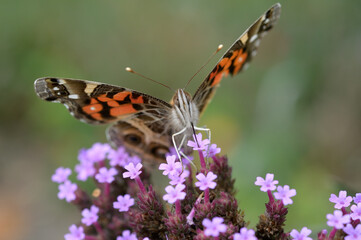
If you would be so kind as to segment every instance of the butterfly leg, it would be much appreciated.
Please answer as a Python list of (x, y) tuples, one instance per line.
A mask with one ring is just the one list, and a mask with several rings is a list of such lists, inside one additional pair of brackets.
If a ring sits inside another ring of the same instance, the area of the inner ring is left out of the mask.
[(173, 134), (172, 137), (172, 141), (178, 157), (181, 163), (182, 163), (181, 157), (179, 151), (179, 150), (175, 141), (175, 138), (176, 136), (181, 134), (186, 131), (187, 128), (183, 128), (182, 130), (178, 132)]

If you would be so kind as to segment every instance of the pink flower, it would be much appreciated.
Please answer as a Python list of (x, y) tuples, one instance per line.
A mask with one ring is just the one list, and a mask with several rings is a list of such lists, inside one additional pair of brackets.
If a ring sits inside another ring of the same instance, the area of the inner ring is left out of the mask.
[(142, 173), (143, 172), (139, 170), (142, 168), (142, 164), (140, 163), (138, 163), (135, 167), (134, 164), (132, 162), (130, 163), (124, 167), (124, 168), (129, 171), (128, 172), (124, 172), (123, 174), (123, 178), (129, 178), (134, 179)]
[(208, 236), (218, 237), (220, 233), (226, 232), (227, 228), (227, 226), (222, 222), (224, 221), (223, 218), (219, 217), (214, 217), (212, 220), (212, 221), (208, 219), (207, 218), (203, 219), (202, 223), (205, 229), (204, 228), (204, 233), (207, 237)]
[(85, 237), (84, 230), (82, 226), (77, 227), (75, 224), (74, 224), (69, 227), (69, 229), (70, 233), (68, 233), (64, 236), (65, 240), (83, 240)]
[(192, 147), (194, 151), (201, 150), (206, 150), (208, 145), (210, 144), (210, 143), (209, 139), (202, 140), (202, 135), (203, 134), (199, 133), (195, 136), (193, 134), (193, 138), (196, 140), (194, 141), (189, 140), (187, 144), (187, 146)]
[(181, 184), (179, 184), (174, 187), (176, 188), (174, 188), (171, 186), (167, 186), (165, 189), (165, 191), (168, 193), (163, 196), (163, 198), (164, 200), (171, 204), (175, 203), (178, 200), (182, 200), (185, 198), (186, 194), (186, 193), (182, 191), (185, 189), (185, 185)]
[(361, 222), (361, 203), (356, 204), (358, 205), (352, 205), (350, 209), (351, 209), (352, 213), (350, 215), (353, 220), (355, 220), (359, 219)]
[(66, 199), (67, 202), (71, 202), (71, 201), (75, 200), (76, 197), (75, 192), (77, 190), (77, 186), (76, 184), (71, 182), (68, 180), (66, 181), (58, 187), (59, 189), (58, 198), (61, 199)]
[[(220, 153), (221, 149), (222, 148), (218, 148), (216, 144), (212, 144), (209, 146), (209, 150), (207, 147), (204, 151), (203, 149), (203, 153), (204, 157), (212, 157), (219, 153)], [(208, 151), (208, 155), (207, 153)]]
[(163, 170), (163, 175), (167, 175), (169, 174), (173, 175), (181, 173), (182, 169), (182, 165), (180, 162), (176, 162), (176, 155), (170, 155), (172, 156), (167, 156), (166, 159), (167, 163), (164, 163), (160, 164), (159, 169), (159, 170)]
[(62, 183), (66, 181), (71, 173), (72, 172), (71, 169), (62, 167), (59, 167), (52, 176), (52, 181), (58, 183)]
[(292, 204), (293, 202), (291, 198), (292, 197), (296, 195), (296, 190), (294, 189), (290, 189), (288, 185), (283, 186), (285, 187), (279, 186), (277, 188), (277, 192), (274, 193), (275, 198), (278, 199), (282, 200), (283, 204), (285, 205)]
[(208, 172), (206, 177), (203, 173), (200, 173), (195, 177), (199, 180), (195, 184), (199, 189), (203, 191), (209, 188), (212, 189), (214, 189), (215, 188), (217, 184), (213, 181), (218, 177), (212, 172)]
[(184, 170), (181, 174), (176, 173), (175, 175), (171, 175), (170, 173), (168, 176), (170, 180), (171, 178), (170, 184), (172, 185), (183, 184), (188, 176), (189, 176), (190, 172), (188, 170)]
[(354, 229), (353, 226), (351, 224), (347, 224), (346, 227), (343, 228), (343, 231), (348, 235), (343, 239), (348, 240), (360, 240), (361, 238), (361, 226), (359, 223)]
[(125, 196), (121, 196), (121, 195), (117, 197), (117, 202), (113, 202), (113, 206), (115, 209), (119, 209), (119, 212), (125, 212), (129, 210), (129, 206), (130, 207), (134, 205), (134, 199), (129, 196), (131, 195), (127, 194), (123, 195)]
[(82, 212), (83, 219), (82, 217), (81, 221), (82, 223), (88, 226), (92, 225), (92, 224), (98, 220), (98, 216), (99, 208), (93, 205), (92, 205), (90, 209), (84, 209)]
[(352, 201), (352, 197), (351, 196), (347, 196), (347, 192), (345, 191), (341, 191), (340, 190), (338, 198), (335, 194), (331, 194), (329, 201), (335, 203), (335, 206), (333, 206), (337, 209), (341, 209), (343, 207), (348, 207)]
[(292, 238), (292, 239), (301, 240), (312, 240), (312, 238), (308, 237), (311, 233), (311, 230), (306, 227), (303, 227), (299, 233), (297, 230), (293, 229), (290, 233), (290, 234)]
[(338, 210), (336, 210), (335, 209), (334, 214), (327, 214), (326, 216), (328, 220), (327, 223), (328, 226), (334, 227), (337, 229), (341, 229), (345, 226), (343, 225), (346, 224), (350, 222), (350, 215), (343, 215), (342, 211)]
[(257, 177), (257, 181), (256, 179), (255, 185), (260, 186), (261, 186), (260, 190), (264, 192), (268, 192), (266, 191), (270, 190), (272, 191), (276, 189), (276, 184), (278, 184), (278, 180), (273, 180), (274, 176), (274, 174), (267, 173), (266, 176), (266, 178), (264, 179), (261, 177)]
[(235, 233), (233, 236), (233, 240), (257, 240), (257, 238), (255, 236), (255, 231), (252, 229), (249, 230), (245, 227), (244, 227), (240, 229), (240, 233)]
[(119, 236), (115, 239), (118, 240), (137, 240), (136, 234), (135, 233), (131, 233), (129, 230), (125, 230), (122, 232), (122, 236)]
[(99, 173), (95, 175), (95, 177), (99, 183), (110, 183), (114, 181), (114, 176), (118, 173), (116, 169), (114, 168), (110, 168), (109, 170), (105, 167), (103, 167), (99, 169)]

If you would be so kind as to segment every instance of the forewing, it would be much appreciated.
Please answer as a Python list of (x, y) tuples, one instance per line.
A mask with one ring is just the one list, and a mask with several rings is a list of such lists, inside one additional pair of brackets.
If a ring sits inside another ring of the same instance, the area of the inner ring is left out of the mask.
[(62, 103), (74, 117), (84, 122), (91, 124), (100, 124), (114, 122), (121, 120), (140, 119), (153, 127), (155, 131), (162, 131), (161, 128), (171, 107), (168, 103), (153, 97), (149, 95), (125, 88), (96, 82), (81, 80), (58, 78), (39, 78), (34, 82), (36, 92), (39, 97), (47, 101)]
[(211, 99), (222, 78), (229, 75), (234, 75), (241, 71), (251, 60), (256, 53), (260, 41), (267, 32), (273, 28), (280, 14), (281, 4), (275, 4), (238, 38), (234, 44), (230, 47), (211, 72), (202, 83), (194, 95), (193, 100), (196, 104), (200, 112), (202, 112)]

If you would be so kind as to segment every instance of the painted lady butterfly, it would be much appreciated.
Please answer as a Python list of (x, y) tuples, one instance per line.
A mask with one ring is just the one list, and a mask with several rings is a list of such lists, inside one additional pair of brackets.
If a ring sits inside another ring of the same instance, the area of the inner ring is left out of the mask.
[(114, 123), (107, 129), (107, 136), (110, 142), (117, 146), (123, 145), (130, 153), (139, 155), (146, 161), (150, 163), (165, 161), (164, 155), (168, 152), (170, 147), (177, 141), (181, 147), (184, 142), (192, 136), (194, 130), (201, 130), (196, 127), (200, 114), (204, 111), (224, 76), (236, 74), (245, 68), (255, 54), (261, 39), (274, 25), (280, 14), (280, 4), (275, 4), (248, 29), (236, 41), (224, 55), (203, 82), (193, 96), (182, 89), (178, 89), (169, 103), (146, 94), (122, 87), (90, 81), (47, 77), (35, 80), (35, 90), (38, 96), (47, 101), (63, 103), (75, 118), (90, 124), (99, 124)]

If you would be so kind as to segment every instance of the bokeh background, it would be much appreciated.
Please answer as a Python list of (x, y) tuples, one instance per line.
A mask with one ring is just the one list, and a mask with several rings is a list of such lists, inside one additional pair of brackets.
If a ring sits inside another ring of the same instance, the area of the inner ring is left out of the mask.
[[(58, 166), (73, 167), (76, 163), (77, 153), (80, 148), (89, 147), (95, 142), (105, 142), (104, 126), (90, 126), (73, 119), (63, 106), (42, 101), (34, 94), (33, 83), (37, 77), (52, 76), (86, 79), (124, 86), (155, 95), (164, 100), (170, 99), (172, 93), (164, 88), (124, 71), (126, 66), (175, 88), (183, 87), (221, 42), (227, 48), (244, 30), (275, 2), (267, 0), (203, 0), (199, 1), (185, 0), (140, 1), (128, 0), (59, 0), (0, 0), (0, 115), (0, 190), (0, 239), (62, 239), (71, 224), (79, 221), (81, 215), (73, 206), (57, 199), (57, 185), (49, 179)], [(290, 206), (286, 229), (309, 227), (315, 232), (326, 227), (325, 215), (333, 209), (328, 200), (330, 194), (345, 188), (350, 195), (361, 191), (361, 1), (318, 0), (282, 1), (282, 13), (279, 23), (263, 41), (256, 57), (248, 70), (234, 78), (226, 78), (200, 121), (212, 129), (212, 140), (222, 147), (222, 153), (227, 154), (234, 169), (239, 207), (244, 210), (251, 227), (255, 226), (259, 214), (263, 213), (266, 196), (253, 183), (257, 177), (272, 171), (282, 185), (287, 184), (297, 189), (294, 205)], [(219, 59), (221, 52), (195, 79), (189, 88), (191, 94)]]

